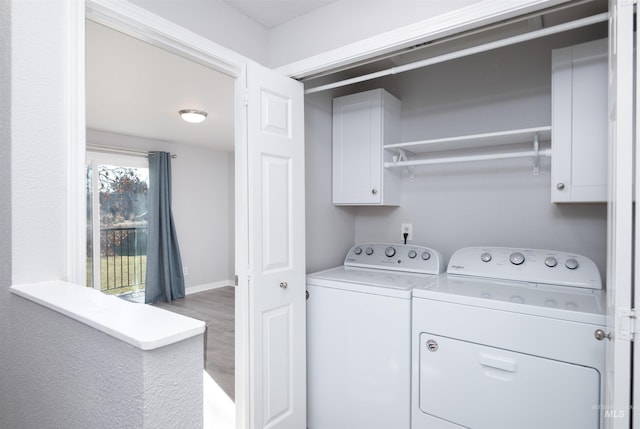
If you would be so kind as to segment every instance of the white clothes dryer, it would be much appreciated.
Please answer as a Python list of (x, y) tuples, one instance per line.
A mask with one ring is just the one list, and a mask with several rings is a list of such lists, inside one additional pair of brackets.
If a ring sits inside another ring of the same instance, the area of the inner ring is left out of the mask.
[(378, 244), (362, 244), (349, 249), (343, 266), (307, 275), (307, 428), (312, 429), (401, 429), (410, 427), (411, 403), (411, 301), (413, 287), (426, 285), (445, 269), (439, 252), (422, 246)]
[(456, 429), (460, 428), (487, 429), (596, 429), (602, 426), (601, 408), (605, 352), (604, 343), (597, 340), (593, 334), (605, 326), (605, 303), (599, 271), (592, 261), (581, 255), (557, 251), (487, 247), (458, 249), (451, 257), (446, 274), (429, 284), (413, 289), (413, 352), (412, 429)]

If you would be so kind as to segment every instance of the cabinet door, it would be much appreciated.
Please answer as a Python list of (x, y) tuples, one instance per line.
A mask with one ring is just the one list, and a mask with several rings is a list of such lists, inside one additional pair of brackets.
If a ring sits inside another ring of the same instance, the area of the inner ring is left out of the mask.
[(381, 157), (382, 145), (382, 90), (375, 90), (334, 99), (333, 110), (333, 204), (380, 204), (382, 200), (382, 161)]
[(393, 153), (384, 149), (384, 144), (398, 143), (400, 132), (400, 101), (383, 89), (377, 89), (333, 99), (333, 203), (348, 205), (400, 205), (400, 172), (396, 169), (385, 169), (383, 165), (384, 161), (392, 161)]
[(603, 39), (553, 51), (552, 97), (553, 101), (552, 140), (552, 202), (605, 202), (607, 198), (607, 152), (607, 98), (607, 40)]

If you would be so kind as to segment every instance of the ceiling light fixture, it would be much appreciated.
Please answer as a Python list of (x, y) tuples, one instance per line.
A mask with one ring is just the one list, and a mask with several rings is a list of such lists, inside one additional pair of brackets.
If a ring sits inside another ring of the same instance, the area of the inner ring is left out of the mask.
[(194, 123), (199, 123), (205, 120), (208, 114), (204, 111), (192, 109), (179, 110), (180, 117), (187, 122)]

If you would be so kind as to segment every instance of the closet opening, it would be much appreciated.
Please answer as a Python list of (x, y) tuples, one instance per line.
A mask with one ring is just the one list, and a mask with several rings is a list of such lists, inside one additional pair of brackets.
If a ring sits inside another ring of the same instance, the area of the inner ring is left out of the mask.
[[(215, 69), (206, 61), (200, 62), (116, 29), (89, 14), (86, 24), (86, 81), (87, 213), (93, 228), (87, 231), (87, 285), (138, 303), (145, 303), (147, 226), (150, 208), (147, 204), (146, 193), (158, 184), (150, 183), (147, 171), (149, 152), (167, 152), (171, 154), (171, 208), (181, 258), (185, 297), (168, 302), (156, 301), (155, 306), (206, 322), (204, 357), (205, 414), (212, 410), (216, 422), (234, 418), (235, 410), (235, 210), (235, 77)], [(191, 109), (206, 111), (208, 116), (202, 123), (190, 123), (183, 120), (179, 111)]]
[(527, 41), (560, 33), (600, 24), (606, 25), (608, 18), (608, 5), (606, 1), (579, 0), (480, 27), (448, 34), (436, 35), (417, 41), (412, 45), (391, 52), (322, 72), (305, 75), (293, 76), (305, 83), (305, 94), (309, 94), (352, 85), (388, 76), (394, 76), (402, 73), (484, 52)]

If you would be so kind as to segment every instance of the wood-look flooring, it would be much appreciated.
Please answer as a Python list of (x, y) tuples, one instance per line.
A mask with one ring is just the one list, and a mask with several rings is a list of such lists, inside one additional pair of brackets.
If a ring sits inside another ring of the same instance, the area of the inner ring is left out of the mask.
[(184, 299), (180, 299), (170, 302), (158, 302), (153, 305), (167, 310), (204, 321), (207, 327), (205, 342), (205, 370), (233, 401), (235, 394), (235, 287), (227, 286), (187, 295)]

